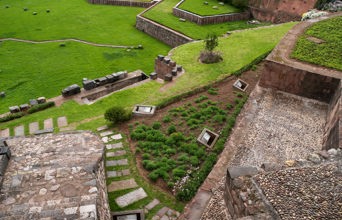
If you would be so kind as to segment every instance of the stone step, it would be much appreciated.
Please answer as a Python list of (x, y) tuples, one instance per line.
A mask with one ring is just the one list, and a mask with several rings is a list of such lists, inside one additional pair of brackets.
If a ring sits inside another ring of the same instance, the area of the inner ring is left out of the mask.
[(106, 147), (108, 150), (113, 149), (118, 149), (123, 148), (123, 146), (122, 142), (118, 142), (120, 143), (112, 144), (107, 144)]
[(108, 152), (106, 153), (106, 157), (114, 157), (126, 155), (126, 151), (124, 150), (117, 150), (119, 151), (112, 152)]
[(0, 137), (2, 138), (9, 137), (10, 136), (10, 132), (9, 128), (7, 128), (3, 130), (0, 130)]
[(103, 125), (105, 126), (98, 127), (97, 130), (98, 132), (103, 131), (109, 128), (108, 127), (107, 125)]
[(103, 137), (108, 136), (113, 134), (113, 131), (105, 131), (99, 134), (101, 135), (99, 136)]
[(30, 134), (34, 134), (38, 129), (39, 131), (39, 123), (37, 122), (33, 122), (29, 124), (29, 132)]
[(162, 220), (177, 219), (180, 215), (180, 213), (171, 209), (167, 207), (164, 207), (162, 208), (157, 212), (155, 216), (153, 216), (152, 220)]
[(119, 191), (121, 190), (134, 188), (138, 187), (137, 182), (136, 184), (135, 179), (132, 178), (130, 179), (118, 181), (114, 181), (110, 184), (107, 186), (108, 192)]
[(53, 128), (53, 119), (51, 118), (44, 120), (44, 129), (47, 130), (45, 129), (49, 129)]
[(107, 160), (106, 163), (106, 167), (117, 166), (129, 165), (128, 164), (128, 160), (126, 159), (122, 159), (120, 160)]
[(114, 140), (118, 140), (122, 139), (122, 135), (120, 134), (114, 134), (116, 135), (112, 135), (111, 138)]
[(107, 171), (107, 177), (117, 177), (130, 175), (130, 170), (128, 169), (123, 169), (125, 170), (115, 171)]
[(24, 136), (24, 127), (25, 126), (22, 125), (18, 126), (14, 128), (14, 132), (15, 136)]
[(68, 125), (67, 118), (64, 116), (60, 117), (58, 117), (57, 120), (57, 124), (59, 128), (64, 127), (66, 127)]
[(120, 206), (122, 208), (134, 203), (138, 201), (147, 197), (147, 195), (143, 188), (138, 188), (140, 189), (135, 190), (117, 198), (115, 200), (119, 207)]
[(153, 199), (155, 200), (152, 200), (149, 204), (145, 206), (146, 209), (150, 211), (152, 209), (161, 202), (157, 199)]

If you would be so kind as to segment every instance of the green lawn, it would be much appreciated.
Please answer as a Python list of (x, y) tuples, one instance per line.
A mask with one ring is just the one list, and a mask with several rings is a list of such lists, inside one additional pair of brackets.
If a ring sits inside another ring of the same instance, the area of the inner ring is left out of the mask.
[[(210, 15), (227, 14), (232, 13), (236, 13), (242, 11), (237, 8), (228, 4), (220, 5), (218, 0), (206, 0), (207, 3), (208, 1), (208, 5), (204, 4), (204, 0), (186, 0), (178, 7), (181, 9), (200, 15), (205, 16)], [(216, 10), (215, 8), (214, 10), (213, 6), (217, 6)]]
[[(6, 91), (6, 98), (0, 99), (0, 114), (8, 111), (9, 106), (27, 103), (29, 99), (36, 98), (42, 96), (49, 98), (59, 95), (61, 90), (66, 86), (76, 83), (80, 85), (82, 77), (93, 78), (103, 76), (121, 70), (133, 71), (139, 69), (149, 73), (153, 70), (155, 56), (159, 54), (166, 54), (170, 47), (135, 29), (135, 17), (143, 8), (120, 7), (99, 5), (92, 5), (83, 0), (45, 0), (17, 1), (1, 0), (0, 5), (0, 38), (18, 38), (30, 40), (48, 40), (74, 38), (100, 43), (134, 46), (141, 44), (145, 48), (141, 50), (132, 50), (97, 47), (75, 42), (67, 42), (65, 47), (59, 47), (60, 43), (32, 44), (7, 41), (0, 42), (0, 91)], [(50, 13), (46, 13), (46, 9), (50, 9)], [(28, 7), (28, 12), (22, 9)], [(39, 14), (33, 15), (33, 11)]]
[[(40, 112), (32, 114), (16, 120), (0, 124), (0, 129), (9, 127), (12, 128), (17, 125), (22, 124), (27, 124), (34, 121), (42, 121), (50, 117), (56, 118), (60, 116), (67, 116), (69, 123), (78, 122), (91, 117), (103, 115), (105, 110), (111, 106), (118, 105), (130, 108), (137, 103), (144, 104), (157, 104), (165, 99), (191, 90), (197, 87), (208, 84), (216, 80), (221, 77), (227, 76), (247, 65), (255, 59), (273, 48), (287, 31), (295, 24), (293, 23), (288, 23), (283, 25), (257, 30), (249, 30), (232, 34), (231, 36), (220, 40), (219, 50), (221, 51), (224, 61), (220, 63), (207, 65), (208, 64), (200, 64), (197, 59), (200, 51), (203, 47), (203, 42), (199, 42), (183, 45), (174, 50), (172, 58), (185, 68), (186, 73), (177, 79), (173, 85), (166, 90), (160, 90), (162, 85), (153, 81), (131, 89), (118, 92), (91, 105), (79, 105), (71, 100), (60, 107), (56, 107)], [(84, 126), (78, 128), (87, 128), (94, 124), (100, 124), (99, 121), (104, 122), (101, 118), (93, 122), (85, 122)]]
[(247, 21), (242, 21), (228, 22), (219, 24), (207, 25), (203, 25), (201, 26), (194, 23), (188, 21), (184, 22), (179, 21), (179, 18), (172, 14), (172, 9), (180, 0), (165, 0), (144, 14), (144, 17), (148, 18), (159, 23), (169, 27), (190, 37), (194, 39), (204, 39), (210, 33), (216, 33), (217, 35), (221, 35), (229, 31), (240, 29), (252, 28), (255, 27), (265, 25), (265, 23), (260, 25), (250, 25), (245, 22)]
[[(291, 56), (293, 58), (304, 61), (335, 69), (342, 70), (342, 42), (341, 44), (342, 37), (342, 33), (341, 29), (342, 25), (342, 16), (341, 16), (316, 23), (309, 28), (297, 41), (296, 46)], [(307, 38), (311, 36), (323, 40), (324, 42), (320, 44), (315, 43), (307, 39)]]

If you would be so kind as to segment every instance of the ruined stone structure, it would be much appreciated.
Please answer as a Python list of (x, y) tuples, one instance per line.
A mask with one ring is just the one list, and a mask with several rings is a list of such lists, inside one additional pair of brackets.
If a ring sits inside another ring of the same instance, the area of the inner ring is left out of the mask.
[(317, 1), (318, 0), (295, 0), (297, 1), (291, 0), (249, 0), (249, 7), (252, 15), (255, 18), (262, 21), (270, 21), (274, 23), (282, 23), (284, 22), (300, 20), (303, 13), (307, 12), (308, 10), (313, 9)]
[(89, 132), (75, 132), (73, 133), (64, 133), (56, 135), (52, 134), (28, 137), (8, 139), (7, 141), (12, 153), (12, 157), (8, 165), (0, 192), (0, 218), (9, 219), (78, 219), (99, 219), (109, 220), (110, 216), (107, 193), (104, 169), (104, 146), (99, 138), (95, 135)]
[(184, 69), (180, 66), (177, 66), (176, 62), (171, 60), (170, 58), (159, 55), (155, 60), (155, 72), (157, 75), (157, 77), (166, 81), (171, 81), (174, 76), (177, 76), (177, 74), (182, 72), (183, 70)]
[(213, 24), (221, 23), (226, 22), (242, 20), (247, 20), (251, 17), (249, 11), (244, 12), (240, 13), (223, 14), (219, 15), (205, 16), (198, 15), (179, 8), (179, 7), (184, 1), (185, 0), (181, 0), (174, 8), (173, 6), (173, 14), (178, 17), (185, 19), (189, 21), (194, 22), (200, 25)]

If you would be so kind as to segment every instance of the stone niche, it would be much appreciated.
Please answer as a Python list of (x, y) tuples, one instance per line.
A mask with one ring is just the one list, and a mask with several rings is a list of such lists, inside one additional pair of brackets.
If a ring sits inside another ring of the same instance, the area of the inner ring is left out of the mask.
[(247, 88), (249, 85), (248, 83), (240, 79), (237, 79), (233, 85), (233, 89), (234, 88), (240, 91), (245, 92)]
[(132, 115), (139, 116), (150, 116), (154, 115), (156, 108), (156, 106), (148, 105), (135, 105), (135, 106), (132, 112), (134, 114)]
[(215, 144), (219, 136), (219, 135), (205, 128), (204, 128), (200, 135), (198, 136), (197, 140), (199, 143), (204, 145), (209, 148), (212, 148)]
[(129, 210), (131, 211), (114, 212), (111, 213), (112, 217), (113, 220), (144, 220), (144, 214), (143, 210)]

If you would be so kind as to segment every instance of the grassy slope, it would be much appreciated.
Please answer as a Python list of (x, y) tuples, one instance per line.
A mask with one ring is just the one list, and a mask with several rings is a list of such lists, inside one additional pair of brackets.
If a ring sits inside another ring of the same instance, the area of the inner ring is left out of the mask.
[[(342, 16), (338, 17), (316, 23), (307, 30), (304, 35), (299, 38), (295, 48), (291, 56), (294, 58), (304, 61), (340, 70), (342, 70), (342, 46), (341, 42), (342, 38), (342, 33), (341, 29), (342, 25)], [(325, 42), (321, 44), (317, 44), (307, 39), (308, 36), (312, 36), (324, 40)]]
[(225, 23), (210, 25), (203, 25), (201, 26), (194, 23), (188, 21), (184, 22), (179, 21), (179, 18), (172, 14), (172, 9), (180, 0), (165, 0), (159, 4), (155, 7), (144, 14), (144, 17), (148, 18), (169, 27), (182, 33), (194, 39), (203, 39), (210, 33), (215, 33), (220, 36), (228, 31), (239, 29), (244, 29), (248, 28), (257, 27), (254, 25), (250, 25), (246, 24), (246, 21), (227, 22)]
[[(224, 14), (240, 12), (241, 11), (233, 6), (226, 4), (222, 5), (218, 5), (219, 1), (215, 0), (207, 0), (208, 4), (209, 5), (205, 5), (203, 0), (185, 0), (180, 6), (181, 9), (192, 12), (199, 15), (211, 15)], [(213, 10), (212, 6), (217, 6), (218, 8)]]
[[(109, 74), (116, 71), (125, 70), (131, 71), (140, 69), (149, 74), (153, 69), (153, 59), (156, 55), (168, 53), (169, 47), (135, 29), (134, 26), (136, 14), (140, 12), (142, 8), (135, 8), (95, 5), (88, 4), (85, 0), (76, 0), (71, 1), (63, 0), (45, 0), (41, 1), (35, 0), (26, 2), (2, 0), (0, 4), (0, 38), (12, 37), (33, 40), (48, 40), (68, 38), (75, 38), (100, 43), (109, 43), (117, 45), (136, 45), (140, 44), (144, 45), (144, 50), (132, 50), (128, 52), (123, 49), (115, 49), (91, 46), (78, 43), (67, 43), (65, 47), (61, 48), (58, 43), (52, 43), (35, 45), (8, 41), (0, 43), (0, 90), (5, 91), (7, 95), (5, 99), (0, 99), (0, 114), (8, 111), (8, 106), (26, 103), (30, 99), (45, 96), (49, 98), (59, 95), (61, 90), (68, 85), (76, 83), (81, 84), (82, 77), (93, 78)], [(48, 7), (52, 11), (49, 13), (44, 12)], [(32, 15), (32, 11), (37, 11), (38, 15)], [(24, 6), (29, 9), (25, 13)], [(9, 8), (4, 7), (9, 4)]]
[[(81, 107), (76, 103), (72, 101), (66, 103), (60, 107), (50, 109), (37, 113), (9, 122), (0, 124), (0, 129), (8, 127), (13, 127), (20, 124), (27, 124), (34, 121), (42, 121), (50, 117), (67, 116), (69, 123), (82, 121), (84, 119), (96, 116), (102, 115), (107, 108), (115, 104), (130, 108), (137, 103), (155, 104), (168, 97), (183, 93), (201, 85), (205, 85), (215, 80), (220, 77), (226, 76), (239, 69), (252, 61), (257, 57), (272, 49), (286, 32), (295, 24), (293, 22), (279, 26), (257, 30), (249, 30), (233, 34), (229, 38), (221, 39), (219, 49), (223, 54), (224, 62), (209, 65), (199, 64), (197, 60), (199, 52), (203, 47), (203, 43), (199, 42), (183, 45), (174, 50), (172, 58), (185, 68), (186, 72), (183, 76), (179, 77), (171, 87), (164, 91), (159, 91), (162, 85), (156, 82), (147, 83), (135, 88), (118, 92), (106, 98), (102, 99), (90, 106), (84, 105)], [(93, 125), (97, 125), (104, 120), (100, 119), (81, 125), (79, 128), (89, 128)]]

